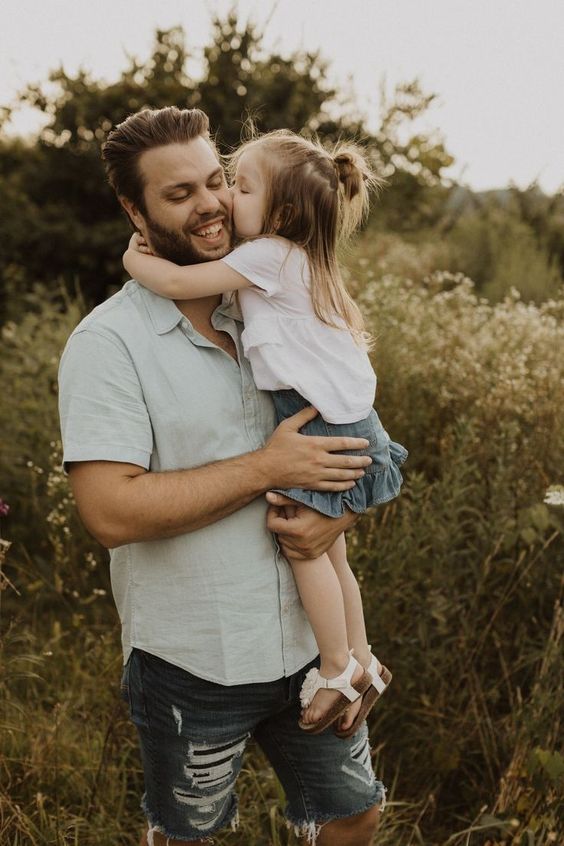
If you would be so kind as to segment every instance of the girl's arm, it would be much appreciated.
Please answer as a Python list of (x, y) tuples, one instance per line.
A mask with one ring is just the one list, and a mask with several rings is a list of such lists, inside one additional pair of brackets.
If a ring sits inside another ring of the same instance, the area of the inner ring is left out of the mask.
[(135, 233), (130, 240), (128, 248), (123, 257), (123, 264), (130, 275), (144, 286), (161, 296), (176, 300), (196, 299), (252, 286), (252, 282), (220, 260), (199, 263), (194, 265), (180, 266), (149, 253), (142, 237)]

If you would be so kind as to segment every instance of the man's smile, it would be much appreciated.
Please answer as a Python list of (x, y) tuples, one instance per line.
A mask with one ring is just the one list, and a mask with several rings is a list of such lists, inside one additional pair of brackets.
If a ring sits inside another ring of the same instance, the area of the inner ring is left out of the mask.
[(224, 228), (224, 218), (222, 217), (205, 223), (191, 230), (191, 234), (199, 238), (203, 239), (208, 243), (213, 244), (222, 240)]

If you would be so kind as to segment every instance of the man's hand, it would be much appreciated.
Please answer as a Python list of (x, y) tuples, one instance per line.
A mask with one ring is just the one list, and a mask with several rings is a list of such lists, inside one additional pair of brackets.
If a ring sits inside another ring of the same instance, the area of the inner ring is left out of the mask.
[(288, 498), (276, 493), (268, 492), (266, 498), (269, 504), (267, 515), (267, 528), (278, 536), (278, 541), (285, 556), (297, 560), (311, 560), (317, 558), (330, 548), (342, 532), (354, 525), (359, 515), (347, 510), (343, 517), (337, 518), (328, 517)]
[(363, 468), (371, 464), (371, 457), (364, 455), (343, 455), (338, 453), (348, 450), (362, 450), (368, 447), (369, 443), (365, 438), (301, 435), (298, 430), (319, 413), (312, 407), (308, 407), (280, 423), (262, 450), (258, 452), (267, 480), (266, 488), (288, 488), (295, 487), (312, 490), (325, 491), (343, 491), (354, 487), (356, 480), (364, 475)]

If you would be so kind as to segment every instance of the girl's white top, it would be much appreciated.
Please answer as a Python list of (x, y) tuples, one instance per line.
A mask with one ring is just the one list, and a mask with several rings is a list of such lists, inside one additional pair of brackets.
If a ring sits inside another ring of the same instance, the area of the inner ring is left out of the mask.
[(376, 387), (376, 377), (365, 349), (358, 345), (342, 319), (335, 318), (344, 328), (332, 327), (321, 321), (315, 314), (310, 293), (311, 280), (307, 256), (303, 249), (282, 238), (265, 236), (242, 244), (221, 260), (252, 283), (253, 287), (239, 289), (239, 297), (245, 328), (242, 337), (245, 353), (250, 362), (256, 385), (265, 390), (295, 389), (313, 405), (327, 422), (339, 424), (355, 422), (368, 417), (373, 405)]

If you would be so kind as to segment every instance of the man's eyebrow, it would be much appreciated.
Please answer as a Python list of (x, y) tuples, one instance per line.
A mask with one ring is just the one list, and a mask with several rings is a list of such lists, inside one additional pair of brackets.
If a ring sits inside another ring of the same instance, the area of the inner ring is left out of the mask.
[[(175, 191), (183, 189), (192, 190), (196, 187), (198, 183), (184, 181), (164, 186), (161, 193), (165, 194), (174, 193)], [(220, 175), (223, 175), (223, 170), (220, 166), (207, 176), (206, 183)]]

